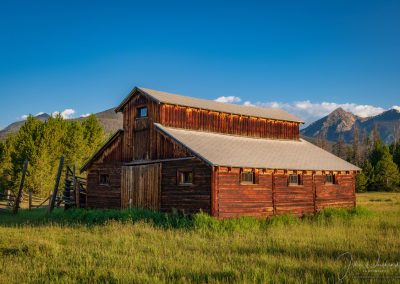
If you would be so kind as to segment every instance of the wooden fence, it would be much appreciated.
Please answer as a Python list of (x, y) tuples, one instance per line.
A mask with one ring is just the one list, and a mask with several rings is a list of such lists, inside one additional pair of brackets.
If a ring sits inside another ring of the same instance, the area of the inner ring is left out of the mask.
[(64, 188), (63, 192), (59, 192), (59, 187), (64, 165), (64, 157), (61, 157), (60, 160), (55, 183), (52, 194), (44, 198), (33, 195), (32, 190), (24, 191), (25, 176), (28, 168), (28, 161), (24, 161), (21, 179), (18, 191), (16, 193), (10, 190), (5, 193), (0, 193), (0, 212), (12, 212), (16, 214), (21, 207), (29, 209), (40, 208), (46, 207), (51, 213), (55, 207), (60, 207), (64, 206), (65, 209), (74, 208), (86, 208), (86, 181), (84, 178), (80, 177), (75, 174), (75, 166), (71, 167), (66, 167), (65, 173)]

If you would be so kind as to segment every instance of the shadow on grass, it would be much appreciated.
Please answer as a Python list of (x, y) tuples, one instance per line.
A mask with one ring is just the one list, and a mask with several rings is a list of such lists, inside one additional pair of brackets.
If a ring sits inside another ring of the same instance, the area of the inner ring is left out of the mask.
[(351, 219), (357, 216), (370, 216), (372, 213), (367, 209), (362, 207), (350, 208), (352, 209), (338, 208), (327, 208), (317, 214), (300, 218), (292, 215), (281, 215), (268, 218), (258, 218), (246, 217), (218, 220), (204, 213), (200, 213), (193, 215), (187, 215), (176, 213), (164, 213), (142, 209), (115, 210), (85, 209), (72, 209), (65, 211), (62, 209), (57, 209), (50, 214), (46, 209), (21, 210), (15, 215), (11, 213), (0, 213), (0, 226), (20, 226), (25, 225), (36, 226), (40, 226), (48, 224), (54, 224), (64, 226), (86, 226), (103, 225), (110, 221), (116, 221), (124, 223), (133, 223), (142, 222), (150, 224), (160, 228), (171, 229), (195, 229), (207, 231), (250, 231), (267, 229), (268, 226), (291, 225), (295, 225), (303, 222), (320, 223), (328, 223), (337, 218), (345, 220)]

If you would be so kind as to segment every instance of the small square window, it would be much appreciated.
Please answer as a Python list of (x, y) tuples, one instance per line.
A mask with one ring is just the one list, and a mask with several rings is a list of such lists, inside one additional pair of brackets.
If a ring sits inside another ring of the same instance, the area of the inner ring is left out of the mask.
[(296, 174), (290, 174), (289, 177), (289, 186), (294, 186), (299, 185), (299, 176)]
[(143, 118), (147, 117), (148, 113), (148, 111), (147, 107), (141, 107), (137, 108), (137, 118)]
[(193, 171), (179, 171), (178, 174), (178, 183), (181, 185), (186, 185), (193, 184)]
[(254, 172), (241, 172), (241, 184), (255, 184), (255, 176)]
[(108, 174), (100, 174), (99, 179), (99, 184), (102, 185), (109, 185), (110, 183), (110, 179)]
[(335, 180), (333, 175), (326, 175), (325, 178), (325, 183), (328, 184), (334, 184), (334, 182)]

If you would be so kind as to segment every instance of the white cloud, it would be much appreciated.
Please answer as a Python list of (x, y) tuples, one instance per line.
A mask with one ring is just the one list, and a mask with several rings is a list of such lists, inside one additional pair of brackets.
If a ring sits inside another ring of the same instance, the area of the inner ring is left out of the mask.
[[(368, 105), (361, 105), (353, 103), (348, 103), (340, 104), (332, 102), (328, 102), (314, 103), (308, 100), (298, 101), (288, 103), (272, 101), (273, 102), (258, 102), (244, 101), (242, 105), (250, 106), (254, 106), (270, 108), (278, 108), (283, 109), (301, 118), (307, 122), (305, 123), (310, 123), (323, 117), (340, 107), (360, 117), (368, 117), (377, 115), (385, 111), (385, 108)], [(237, 103), (243, 100), (239, 97), (229, 96), (227, 97), (223, 96), (216, 99), (215, 101), (231, 103)], [(400, 106), (393, 106), (392, 108), (400, 111)]]
[(91, 115), (91, 113), (86, 113), (88, 114), (83, 114), (79, 117), (83, 118), (87, 117)]
[(74, 114), (77, 112), (73, 109), (65, 109), (64, 111), (60, 112), (56, 111), (52, 113), (52, 116), (60, 115), (65, 119), (69, 119), (74, 117)]
[(308, 100), (304, 101), (299, 101), (290, 103), (270, 102), (265, 103), (259, 102), (256, 103), (257, 106), (264, 107), (280, 108), (285, 110), (303, 119), (308, 123), (312, 122), (323, 117), (327, 115), (336, 109), (340, 107), (346, 111), (351, 112), (356, 115), (361, 117), (365, 117), (374, 116), (380, 114), (386, 110), (383, 108), (370, 105), (360, 105), (352, 103), (348, 103), (340, 104), (332, 102), (313, 103)]
[(399, 112), (400, 112), (400, 106), (394, 105), (390, 108), (396, 110)]
[[(26, 120), (27, 119), (29, 115), (25, 114), (26, 115), (22, 115), (22, 116), (17, 119), (19, 120)], [(38, 112), (35, 116), (34, 114), (35, 117), (41, 115), (45, 113), (43, 112)]]
[(225, 103), (237, 103), (241, 102), (241, 98), (234, 96), (220, 96), (222, 97), (218, 97), (215, 101)]

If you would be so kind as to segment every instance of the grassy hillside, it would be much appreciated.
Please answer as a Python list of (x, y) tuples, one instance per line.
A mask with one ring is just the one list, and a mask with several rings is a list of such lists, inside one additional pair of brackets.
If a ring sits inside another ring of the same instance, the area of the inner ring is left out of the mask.
[(58, 211), (49, 216), (42, 210), (29, 212), (24, 210), (17, 216), (0, 214), (0, 280), (5, 283), (30, 282), (118, 282), (127, 283), (182, 282), (290, 282), (297, 283), (312, 282), (317, 283), (338, 282), (342, 276), (344, 282), (362, 282), (367, 275), (369, 282), (383, 281), (387, 283), (398, 281), (400, 273), (400, 195), (395, 193), (366, 193), (357, 195), (358, 208), (354, 210), (328, 210), (316, 216), (299, 219), (287, 216), (273, 218), (269, 220), (260, 220), (249, 218), (222, 221), (218, 221), (201, 214), (191, 218), (144, 211), (98, 211), (72, 210), (68, 212)]

